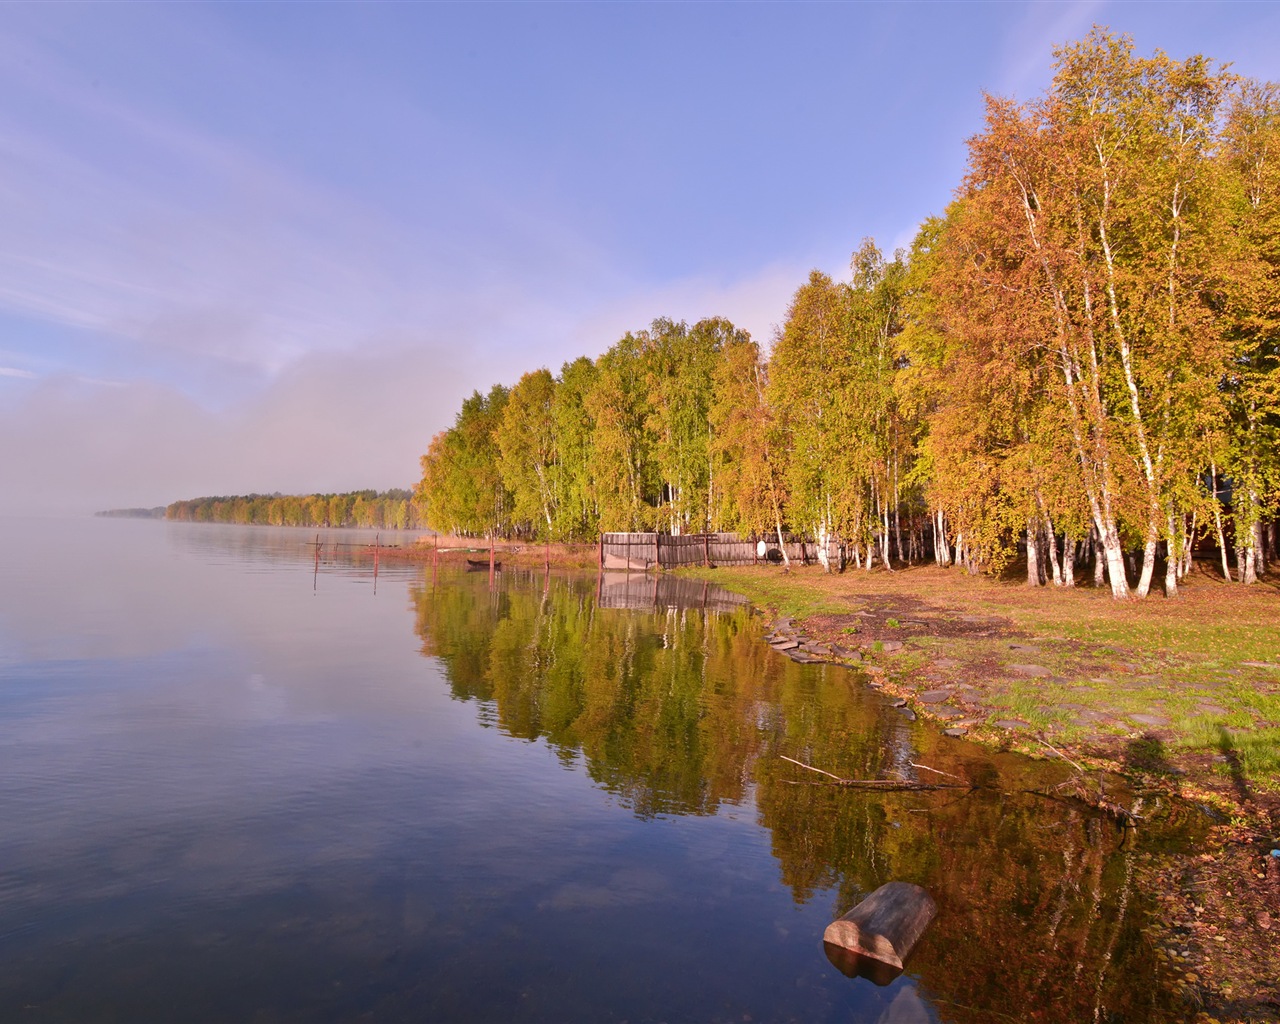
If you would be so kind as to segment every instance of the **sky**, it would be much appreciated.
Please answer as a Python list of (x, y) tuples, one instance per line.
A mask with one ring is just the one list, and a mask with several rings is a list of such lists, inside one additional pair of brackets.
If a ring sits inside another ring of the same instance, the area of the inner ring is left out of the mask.
[(1031, 100), (1050, 83), (1053, 46), (1082, 38), (1095, 23), (1132, 36), (1139, 53), (1206, 54), (1249, 76), (1280, 81), (1280, 3), (363, 3), (67, 4), (0, 5), (0, 512), (71, 515), (214, 494), (413, 487), (430, 437), (451, 424), (464, 396), (604, 349), (657, 318), (727, 317), (766, 345), (811, 267), (847, 280), (850, 253), (869, 235), (886, 251), (908, 246), (922, 219), (943, 210), (964, 172), (967, 139), (982, 129), (984, 93)]

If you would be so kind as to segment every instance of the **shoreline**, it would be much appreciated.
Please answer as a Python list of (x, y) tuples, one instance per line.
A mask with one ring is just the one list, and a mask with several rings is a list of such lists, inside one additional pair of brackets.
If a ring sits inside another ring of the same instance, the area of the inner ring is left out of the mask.
[[(1280, 747), (1280, 731), (1268, 716), (1280, 702), (1280, 589), (1273, 582), (1229, 591), (1230, 607), (1222, 607), (1225, 585), (1199, 572), (1176, 602), (1156, 596), (1119, 606), (1104, 592), (1037, 590), (931, 567), (827, 575), (818, 568), (793, 566), (791, 573), (755, 567), (682, 570), (682, 574), (714, 582), (749, 598), (766, 616), (765, 640), (783, 638), (801, 645), (781, 653), (800, 660), (844, 665), (865, 674), (868, 684), (952, 737), (1041, 759), (1061, 757), (1077, 769), (1080, 779), (1118, 773), (1142, 793), (1188, 800), (1210, 809), (1218, 820), (1203, 850), (1155, 858), (1148, 855), (1137, 871), (1161, 908), (1145, 928), (1167, 975), (1186, 1003), (1187, 1020), (1200, 1023), (1276, 1020), (1280, 1013), (1280, 860), (1269, 852), (1280, 847), (1280, 772), (1267, 771), (1266, 750), (1246, 764), (1237, 749), (1250, 739), (1244, 716), (1258, 723), (1253, 734)], [(1195, 746), (1207, 720), (1219, 730), (1217, 746)], [(1235, 634), (1245, 637), (1233, 652), (1215, 647)], [(1169, 643), (1169, 630), (1193, 633), (1183, 644)], [(1277, 657), (1258, 657), (1269, 646)]]

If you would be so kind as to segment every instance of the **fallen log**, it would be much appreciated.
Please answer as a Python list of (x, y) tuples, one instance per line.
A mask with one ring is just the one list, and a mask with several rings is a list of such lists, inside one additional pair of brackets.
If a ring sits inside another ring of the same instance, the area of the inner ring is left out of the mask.
[[(845, 915), (828, 925), (823, 938), (828, 956), (846, 974), (846, 966), (880, 984), (888, 984), (878, 978), (887, 977), (889, 981), (900, 972), (921, 937), (937, 914), (937, 904), (923, 887), (903, 882), (890, 882), (880, 887)], [(888, 967), (891, 971), (875, 970), (876, 964)], [(861, 965), (863, 959), (873, 961), (873, 965)], [(854, 954), (859, 960), (849, 960), (847, 954)]]

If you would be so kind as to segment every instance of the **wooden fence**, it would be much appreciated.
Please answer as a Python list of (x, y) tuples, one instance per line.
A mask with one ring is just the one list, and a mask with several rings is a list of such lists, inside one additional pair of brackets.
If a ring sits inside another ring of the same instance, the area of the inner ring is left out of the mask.
[[(602, 533), (599, 544), (599, 565), (604, 570), (645, 571), (654, 568), (706, 565), (741, 565), (782, 561), (776, 538), (765, 538), (763, 555), (757, 538), (744, 538), (735, 533), (715, 533), (672, 535), (649, 532), (641, 533), (614, 533)], [(817, 545), (792, 538), (785, 538), (787, 557), (794, 561), (805, 563), (817, 559)], [(839, 557), (832, 544), (831, 557)]]

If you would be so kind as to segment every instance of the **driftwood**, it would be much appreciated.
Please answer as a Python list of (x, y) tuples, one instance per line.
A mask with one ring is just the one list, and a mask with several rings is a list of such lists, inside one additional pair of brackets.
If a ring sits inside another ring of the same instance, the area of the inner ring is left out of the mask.
[[(879, 984), (885, 984), (900, 972), (921, 937), (937, 914), (937, 904), (923, 887), (903, 882), (891, 882), (882, 886), (842, 917), (827, 926), (823, 938), (828, 957), (843, 971), (867, 977)], [(873, 961), (868, 965), (861, 964), (863, 960)]]
[(880, 779), (862, 780), (846, 779), (784, 755), (779, 755), (782, 759), (813, 772), (826, 776), (835, 781), (824, 784), (853, 788), (861, 788), (879, 791), (912, 791), (954, 789), (970, 789), (974, 787), (966, 784), (936, 784), (894, 779)]
[[(1142, 800), (1131, 810), (1105, 798), (1100, 789), (1097, 795), (1088, 792), (1082, 775), (1076, 775), (1048, 791), (1035, 788), (1003, 791), (1029, 794), (1057, 802), (1081, 804), (1103, 813), (1122, 825), (1132, 827), (1142, 820), (1138, 813)], [(859, 780), (843, 778), (785, 755), (778, 755), (784, 760), (830, 778), (831, 782), (798, 782), (791, 780), (780, 780), (783, 784), (800, 785), (836, 786), (884, 792), (950, 790), (962, 789), (971, 792), (992, 788), (975, 783), (927, 783), (898, 779), (879, 779)], [(959, 777), (925, 765), (909, 762), (913, 767), (953, 778)]]

